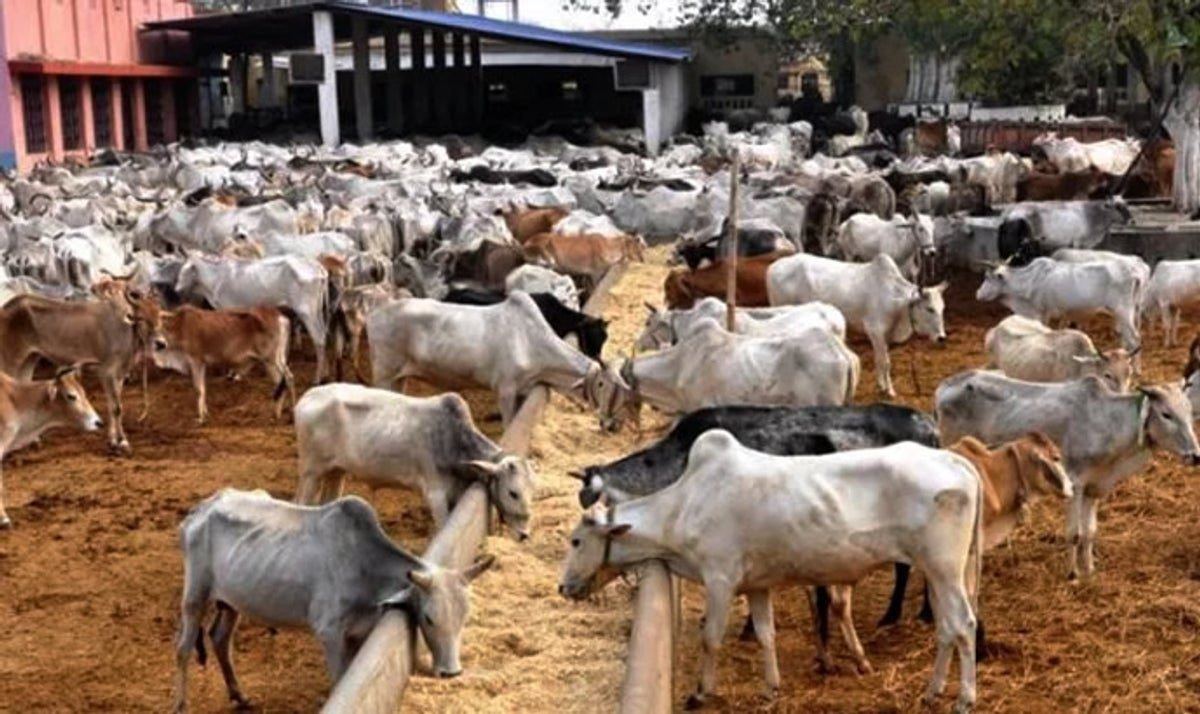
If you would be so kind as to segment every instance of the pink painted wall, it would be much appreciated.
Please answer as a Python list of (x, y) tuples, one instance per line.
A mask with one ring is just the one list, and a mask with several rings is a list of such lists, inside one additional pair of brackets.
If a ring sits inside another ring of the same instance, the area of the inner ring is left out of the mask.
[(191, 16), (192, 10), (189, 0), (6, 0), (4, 4), (4, 31), (7, 59), (14, 59), (22, 55), (33, 57), (60, 60), (125, 64), (144, 62), (138, 48), (137, 28), (145, 22)]

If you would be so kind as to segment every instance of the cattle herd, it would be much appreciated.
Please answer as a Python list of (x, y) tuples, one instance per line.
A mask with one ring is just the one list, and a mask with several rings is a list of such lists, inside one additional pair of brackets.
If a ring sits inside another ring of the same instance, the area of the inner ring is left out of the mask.
[[(1167, 345), (1178, 339), (1180, 308), (1200, 298), (1200, 261), (1162, 261), (1152, 270), (1141, 259), (1096, 249), (1111, 225), (1132, 219), (1121, 197), (1094, 193), (1128, 171), (1146, 191), (1161, 191), (1166, 150), (1158, 144), (1139, 161), (1134, 140), (1092, 145), (1043, 136), (1033, 159), (995, 151), (976, 158), (897, 156), (862, 137), (834, 137), (825, 153), (810, 154), (811, 127), (800, 121), (733, 133), (714, 123), (699, 137), (680, 136), (657, 158), (537, 136), (518, 148), (396, 142), (329, 149), (256, 143), (164, 147), (143, 155), (100, 154), (88, 165), (42, 167), (0, 185), (4, 259), (0, 295), (0, 456), (29, 445), (55, 425), (107, 431), (111, 451), (132, 455), (121, 398), (125, 381), (159, 368), (191, 376), (199, 422), (207, 420), (206, 378), (242, 379), (258, 364), (269, 376), (277, 420), (291, 404), (298, 452), (295, 504), (255, 491), (222, 490), (194, 508), (180, 527), (184, 572), (175, 708), (186, 709), (188, 660), (207, 658), (205, 627), (233, 703), (246, 704), (230, 658), (238, 617), (313, 630), (336, 682), (386, 608), (408, 610), (429, 648), (437, 676), (457, 675), (469, 582), (490, 567), (489, 557), (460, 572), (425, 561), (391, 541), (364, 499), (341, 496), (347, 475), (373, 488), (416, 489), (440, 527), (468, 487), (481, 482), (503, 525), (522, 541), (533, 525), (534, 468), (481, 433), (461, 395), (405, 396), (405, 379), (493, 392), (506, 426), (533, 389), (542, 384), (587, 406), (607, 433), (637, 419), (645, 403), (678, 419), (661, 439), (618, 460), (580, 469), (582, 515), (565, 548), (560, 595), (583, 600), (636, 564), (655, 559), (705, 588), (704, 659), (694, 705), (716, 691), (716, 657), (736, 595), (746, 595), (770, 691), (780, 688), (771, 592), (786, 585), (808, 586), (821, 624), (832, 614), (861, 672), (872, 668), (850, 617), (852, 589), (872, 569), (894, 567), (897, 583), (884, 623), (898, 620), (911, 567), (921, 570), (938, 647), (926, 699), (941, 695), (954, 653), (961, 668), (956, 712), (976, 703), (976, 657), (985, 653), (979, 598), (983, 553), (1007, 539), (1035, 496), (1065, 501), (1068, 576), (1093, 575), (1098, 503), (1161, 450), (1200, 462), (1191, 413), (1200, 402), (1200, 349), (1177, 383), (1138, 385), (1147, 317), (1160, 316)], [(946, 342), (947, 253), (991, 220), (1001, 260), (986, 264), (976, 298), (1001, 302), (1014, 313), (986, 333), (985, 362), (938, 385), (931, 414), (887, 403), (855, 404), (861, 358), (846, 343), (848, 329), (869, 340), (880, 399), (896, 397), (888, 348), (917, 337)], [(649, 303), (633, 354), (606, 353), (607, 322), (580, 309), (610, 269), (646, 258), (646, 243), (676, 243), (660, 305)], [(1071, 321), (1097, 313), (1110, 315), (1121, 347), (1102, 351)], [(318, 385), (299, 391), (288, 359), (311, 344)], [(81, 387), (80, 368), (96, 378), (108, 406), (103, 422)], [(737, 221), (730, 218), (730, 165), (743, 168)], [(737, 309), (728, 315), (724, 301), (729, 273), (736, 275)], [(817, 627), (818, 660), (828, 667), (827, 627)], [(13, 527), (0, 482), (0, 526)]]

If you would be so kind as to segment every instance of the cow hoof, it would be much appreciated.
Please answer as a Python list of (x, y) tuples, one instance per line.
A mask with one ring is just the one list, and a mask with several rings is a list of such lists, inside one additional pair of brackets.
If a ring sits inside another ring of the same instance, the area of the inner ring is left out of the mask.
[(740, 634), (739, 639), (743, 642), (753, 642), (757, 640), (756, 632), (752, 620), (748, 618), (743, 629)]
[(901, 617), (900, 613), (888, 611), (877, 624), (877, 628), (891, 627), (899, 623)]
[(6, 515), (2, 515), (4, 516), (0, 516), (0, 530), (7, 530), (12, 528), (12, 520)]
[(233, 705), (234, 710), (240, 712), (245, 712), (256, 711), (258, 708), (249, 700), (243, 696), (239, 695), (230, 698)]
[(817, 673), (824, 675), (829, 675), (834, 673), (834, 667), (831, 660), (825, 656), (825, 658), (817, 656), (814, 661)]
[(703, 708), (706, 703), (705, 697), (700, 694), (691, 694), (687, 699), (685, 703), (685, 710), (690, 711), (695, 711)]
[(132, 450), (127, 440), (121, 440), (121, 441), (109, 444), (109, 450), (113, 455), (124, 456), (130, 455)]
[(873, 674), (873, 668), (869, 662), (870, 661), (863, 660), (860, 662), (856, 663), (856, 668), (859, 675), (869, 675)]
[(960, 699), (956, 703), (953, 709), (953, 714), (969, 714), (972, 710), (974, 705), (974, 701), (965, 701)]

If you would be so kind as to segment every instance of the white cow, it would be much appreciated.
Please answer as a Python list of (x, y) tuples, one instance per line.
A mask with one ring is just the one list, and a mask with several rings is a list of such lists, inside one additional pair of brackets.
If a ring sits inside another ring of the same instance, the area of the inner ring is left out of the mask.
[[(615, 395), (628, 390), (613, 371), (605, 369), (556, 336), (527, 292), (513, 292), (503, 302), (488, 306), (459, 305), (418, 298), (405, 300), (377, 309), (366, 318), (375, 387), (387, 387), (412, 375), (450, 386), (484, 386), (496, 393), (504, 425), (508, 425), (516, 414), (521, 399), (540, 383), (567, 394), (582, 395), (595, 407), (597, 389), (607, 384)], [(602, 417), (602, 426), (611, 427)]]
[(174, 289), (181, 295), (203, 298), (216, 308), (246, 308), (269, 306), (288, 309), (304, 327), (313, 343), (317, 357), (316, 381), (320, 382), (325, 375), (326, 365), (325, 349), (328, 326), (328, 272), (315, 260), (294, 256), (281, 256), (257, 260), (222, 259), (195, 254), (189, 257), (180, 270)]
[[(618, 372), (631, 390), (630, 403), (635, 406), (643, 400), (668, 413), (682, 414), (706, 407), (739, 404), (765, 406), (813, 406), (850, 404), (857, 385), (860, 367), (859, 359), (839, 338), (820, 327), (782, 336), (754, 337), (728, 333), (715, 321), (709, 319), (690, 336), (671, 348), (623, 362)], [(625, 399), (604, 400), (606, 416), (618, 420), (627, 409)]]
[(895, 396), (888, 345), (905, 343), (915, 332), (939, 343), (945, 343), (946, 335), (943, 315), (945, 306), (943, 294), (947, 284), (922, 289), (905, 279), (890, 256), (881, 254), (866, 264), (849, 263), (810, 255), (795, 255), (778, 260), (767, 270), (767, 287), (770, 304), (775, 306), (820, 301), (832, 305), (842, 312), (847, 322), (866, 334), (872, 345), (879, 389), (890, 398)]
[(1200, 451), (1192, 425), (1191, 408), (1178, 384), (1144, 387), (1132, 394), (1113, 393), (1097, 376), (1074, 381), (1044, 384), (1014, 380), (996, 373), (976, 370), (958, 374), (940, 383), (935, 396), (936, 413), (943, 444), (971, 435), (993, 448), (1035, 430), (1042, 432), (1061, 447), (1067, 472), (1072, 478), (1074, 496), (1067, 513), (1067, 542), (1069, 546), (1069, 577), (1094, 573), (1093, 548), (1097, 530), (1098, 501), (1113, 492), (1120, 483), (1143, 468), (1155, 448), (1177, 452), (1193, 465), (1200, 463)]
[(873, 214), (860, 213), (852, 216), (841, 225), (836, 240), (837, 250), (844, 259), (855, 262), (869, 262), (877, 256), (883, 254), (889, 255), (909, 280), (916, 280), (919, 274), (922, 261), (931, 259), (936, 252), (934, 237), (934, 223), (930, 216), (916, 214), (909, 218), (897, 214), (889, 220), (884, 220)]
[(526, 264), (511, 271), (505, 278), (505, 292), (523, 291), (530, 294), (543, 293), (550, 293), (566, 306), (574, 310), (580, 310), (578, 290), (571, 278), (546, 267)]
[[(357, 244), (351, 237), (343, 233), (334, 231), (327, 231), (297, 234), (283, 234), (272, 232), (256, 237), (256, 241), (263, 247), (266, 256), (281, 256), (288, 255), (314, 259), (327, 254), (346, 256), (352, 253), (357, 253)], [(244, 233), (240, 231), (234, 236), (235, 240)]]
[(273, 499), (264, 491), (248, 492), (225, 488), (196, 507), (179, 527), (184, 560), (182, 618), (176, 648), (175, 713), (187, 711), (187, 662), (194, 649), (202, 665), (206, 660), (203, 625), (208, 605), (216, 605), (216, 618), (209, 633), (231, 700), (241, 708), (250, 706), (237, 681), (231, 657), (234, 631), (242, 614), (274, 627), (310, 627), (323, 646), (328, 673), (336, 684), (387, 609), (407, 609), (433, 655), (434, 672), (447, 678), (461, 673), (459, 654), (461, 632), (468, 615), (468, 583), (492, 565), (488, 557), (461, 571), (446, 569), (411, 554), (388, 539), (370, 505), (356, 497), (346, 497), (321, 507), (303, 507)]
[(484, 483), (505, 524), (523, 541), (527, 536), (534, 476), (530, 464), (520, 456), (506, 454), (475, 427), (467, 404), (458, 394), (450, 393), (425, 399), (352, 384), (338, 383), (311, 388), (294, 407), (300, 473), (296, 497), (297, 503), (312, 505), (340, 497), (346, 473), (375, 488), (400, 486), (417, 489), (423, 493), (439, 529), (445, 522), (460, 496), (477, 480)]
[(981, 566), (983, 494), (979, 475), (966, 458), (913, 443), (821, 456), (784, 457), (764, 454), (744, 447), (726, 430), (711, 430), (698, 438), (689, 452), (686, 471), (678, 481), (659, 492), (606, 508), (603, 501), (590, 508), (572, 533), (559, 587), (561, 595), (583, 600), (626, 569), (659, 557), (673, 573), (705, 585), (704, 658), (695, 704), (700, 704), (716, 690), (716, 656), (725, 633), (731, 603), (737, 593), (747, 593), (756, 634), (763, 648), (766, 683), (771, 694), (780, 686), (770, 590), (789, 585), (853, 585), (878, 567), (901, 561), (922, 568), (930, 582), (937, 625), (937, 653), (925, 701), (927, 705), (943, 692), (951, 655), (957, 649), (960, 666), (960, 685), (955, 712), (968, 712), (975, 701), (975, 606)]
[(1130, 352), (1120, 348), (1103, 352), (1098, 351), (1086, 333), (1072, 329), (1052, 329), (1036, 320), (1012, 314), (986, 333), (984, 344), (988, 355), (987, 368), (1000, 370), (1009, 377), (1034, 382), (1057, 382), (1078, 379), (1091, 375), (1098, 376), (1115, 391), (1122, 392), (1130, 389), (1134, 375), (1133, 360), (1140, 348)]
[(1032, 145), (1043, 150), (1050, 161), (1062, 173), (1073, 173), (1086, 171), (1093, 167), (1100, 171), (1109, 175), (1118, 176), (1125, 174), (1139, 154), (1140, 142), (1135, 139), (1107, 139), (1097, 142), (1083, 143), (1072, 137), (1061, 138), (1054, 132), (1049, 132), (1033, 139)]
[[(796, 334), (814, 328), (824, 328), (844, 342), (846, 330), (845, 320), (840, 311), (828, 304), (816, 302), (801, 305), (770, 308), (737, 308), (735, 315), (735, 333), (760, 337)], [(699, 301), (689, 310), (660, 310), (654, 305), (646, 304), (649, 313), (636, 345), (637, 350), (661, 349), (687, 339), (708, 321), (714, 321), (723, 327), (726, 323), (727, 305), (719, 298), (708, 297)]]
[(1131, 351), (1138, 347), (1140, 340), (1136, 320), (1141, 283), (1127, 266), (1111, 262), (1065, 263), (1048, 258), (1038, 258), (1021, 268), (1000, 265), (988, 270), (975, 298), (981, 301), (1000, 301), (1015, 314), (1048, 323), (1051, 319), (1075, 315), (1088, 315), (1103, 311), (1111, 315), (1124, 347)]
[(1183, 307), (1200, 302), (1200, 260), (1163, 260), (1156, 265), (1148, 282), (1140, 303), (1140, 312), (1143, 317), (1152, 316), (1157, 313), (1162, 322), (1165, 344), (1169, 347), (1177, 343), (1181, 312)]

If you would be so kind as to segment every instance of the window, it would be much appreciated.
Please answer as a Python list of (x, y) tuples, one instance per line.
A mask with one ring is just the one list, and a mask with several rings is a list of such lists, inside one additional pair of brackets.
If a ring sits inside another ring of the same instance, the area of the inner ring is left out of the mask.
[(45, 109), (45, 87), (44, 78), (39, 75), (21, 75), (20, 82), (22, 101), (26, 152), (32, 154), (46, 153), (47, 149), (47, 131)]
[(738, 75), (707, 75), (701, 77), (701, 97), (718, 97), (751, 96), (755, 94), (754, 76), (750, 74), (742, 74)]
[(112, 117), (112, 85), (111, 80), (104, 78), (96, 78), (91, 80), (91, 86), (94, 140), (97, 147), (109, 147), (113, 145)]
[(60, 98), (60, 118), (63, 135), (63, 148), (67, 151), (76, 151), (84, 148), (84, 133), (81, 82), (78, 77), (61, 76), (58, 81)]
[(518, 21), (517, 0), (478, 0), (478, 4), (479, 14), (488, 18), (509, 21)]
[(583, 98), (580, 90), (578, 81), (571, 80), (561, 82), (561, 91), (563, 102), (578, 102)]

